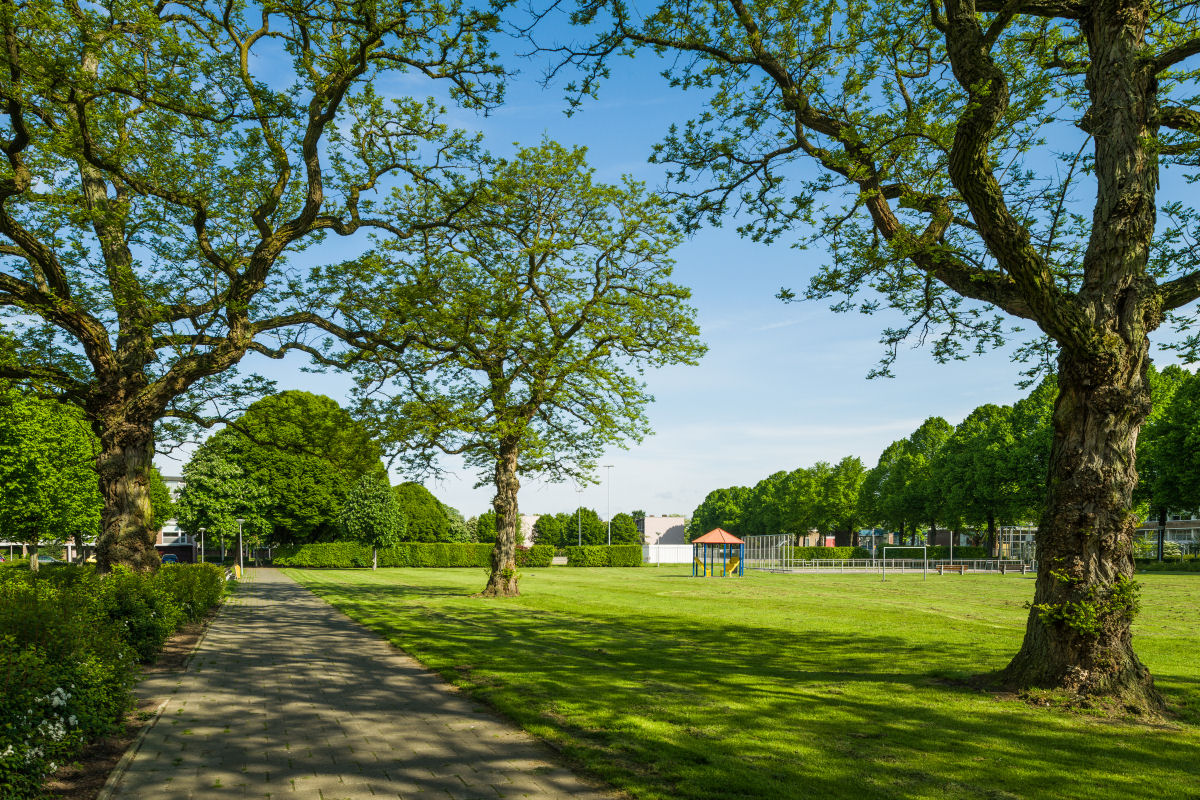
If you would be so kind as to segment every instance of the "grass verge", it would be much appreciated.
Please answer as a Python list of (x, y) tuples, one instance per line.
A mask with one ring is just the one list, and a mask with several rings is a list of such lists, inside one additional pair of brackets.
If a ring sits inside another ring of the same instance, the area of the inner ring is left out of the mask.
[(1179, 718), (1175, 724), (1153, 726), (1116, 718), (1043, 709), (969, 688), (965, 678), (1003, 667), (1020, 643), (1032, 581), (1018, 576), (889, 576), (748, 574), (744, 579), (692, 579), (680, 568), (636, 570), (554, 569), (525, 571), (520, 599), (491, 602), (470, 597), (483, 583), (479, 570), (287, 571), (301, 583), (553, 745), (584, 770), (640, 798), (1081, 798), (1200, 797), (1195, 755), (1200, 752), (1200, 621), (1196, 613), (1200, 576), (1146, 575), (1135, 644)]

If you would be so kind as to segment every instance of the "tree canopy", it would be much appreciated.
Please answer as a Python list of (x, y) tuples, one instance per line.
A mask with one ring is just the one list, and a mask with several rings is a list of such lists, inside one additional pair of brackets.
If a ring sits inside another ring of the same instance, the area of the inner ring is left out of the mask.
[(99, 437), (98, 473), (105, 505), (98, 554), (102, 570), (118, 563), (151, 570), (158, 564), (148, 523), (147, 475), (158, 435), (170, 437), (163, 419), (211, 422), (210, 405), (229, 405), (265, 387), (260, 379), (239, 380), (229, 371), (250, 351), (274, 357), (309, 346), (310, 330), (364, 344), (355, 331), (338, 325), (287, 257), (329, 236), (345, 237), (365, 228), (411, 234), (406, 218), (378, 215), (369, 193), (389, 181), (433, 181), (456, 156), (468, 157), (475, 139), (446, 128), (436, 103), (402, 97), (385, 101), (373, 88), (387, 74), (445, 83), (455, 102), (480, 109), (498, 102), (500, 70), (487, 43), (504, 0), (481, 10), (450, 2), (409, 3), (330, 0), (292, 4), (126, 2), (81, 4), (34, 0), (9, 6), (0, 17), (0, 70), (4, 75), (0, 171), (0, 313), (14, 340), (0, 349), (0, 376), (78, 406)]
[(88, 424), (76, 409), (27, 395), (10, 386), (0, 386), (0, 537), (32, 545), (31, 568), (37, 570), (37, 547), (40, 542), (91, 539), (99, 533), (101, 499), (96, 482), (95, 455), (98, 444)]
[(381, 449), (364, 426), (357, 422), (331, 398), (302, 391), (285, 391), (258, 400), (228, 426), (207, 439), (196, 452), (218, 452), (223, 460), (238, 468), (242, 476), (263, 490), (258, 513), (269, 522), (271, 539), (277, 544), (331, 541), (337, 538), (342, 506), (349, 492), (364, 474), (387, 479)]
[(263, 487), (215, 448), (199, 448), (183, 469), (184, 485), (175, 504), (178, 522), (181, 528), (198, 537), (204, 528), (206, 548), (208, 544), (215, 541), (224, 546), (234, 540), (239, 531), (238, 518), (243, 519), (242, 533), (248, 541), (257, 542), (269, 535), (272, 529), (271, 521), (262, 513), (269, 502)]
[(407, 541), (424, 542), (439, 542), (452, 541), (451, 521), (445, 510), (445, 506), (427, 489), (419, 483), (406, 482), (393, 487), (399, 509), (406, 521), (406, 528), (403, 539)]
[(643, 409), (652, 400), (638, 374), (647, 367), (694, 362), (703, 354), (687, 289), (671, 282), (671, 250), (679, 240), (664, 203), (628, 176), (615, 185), (595, 182), (582, 150), (544, 141), (540, 146), (520, 149), (513, 158), (488, 160), (485, 177), (450, 193), (415, 186), (397, 196), (393, 213), (409, 221), (456, 214), (454, 227), (432, 227), (418, 237), (381, 240), (376, 251), (358, 263), (357, 282), (368, 287), (343, 294), (339, 308), (379, 337), (404, 344), (403, 352), (381, 351), (351, 359), (360, 381), (362, 415), (381, 419), (380, 429), (409, 463), (429, 470), (440, 454), (460, 455), (497, 488), (493, 507), (500, 524), (492, 574), (484, 594), (514, 594), (518, 591), (513, 548), (517, 533), (519, 476), (540, 476), (554, 481), (587, 476), (604, 448), (640, 440), (650, 429)]

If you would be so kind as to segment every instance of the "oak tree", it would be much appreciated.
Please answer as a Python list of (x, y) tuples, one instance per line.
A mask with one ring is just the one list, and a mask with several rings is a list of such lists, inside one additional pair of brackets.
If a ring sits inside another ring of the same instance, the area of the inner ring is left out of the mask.
[[(1172, 314), (1184, 326), (1200, 289), (1194, 240), (1198, 217), (1190, 202), (1158, 202), (1160, 182), (1195, 176), (1200, 128), (1195, 62), (1200, 54), (1200, 24), (1191, 5), (1149, 0), (886, 0), (781, 4), (772, 0), (664, 0), (640, 10), (622, 0), (581, 0), (572, 19), (601, 31), (592, 42), (558, 48), (563, 63), (582, 66), (581, 92), (593, 91), (613, 55), (643, 49), (665, 54), (672, 84), (701, 94), (704, 111), (670, 131), (655, 152), (689, 202), (685, 218), (694, 225), (737, 215), (743, 233), (764, 240), (785, 236), (826, 245), (833, 255), (807, 289), (809, 298), (836, 298), (836, 309), (873, 311), (886, 303), (906, 316), (884, 334), (890, 357), (909, 334), (931, 343), (938, 359), (960, 358), (1006, 341), (1015, 324), (1036, 327), (1045, 338), (1026, 344), (1056, 365), (1058, 384), (1046, 498), (1037, 538), (1039, 573), (1022, 646), (1003, 674), (1016, 687), (1050, 687), (1154, 711), (1162, 707), (1149, 672), (1134, 653), (1130, 632), (1138, 601), (1133, 575), (1131, 495), (1136, 484), (1135, 449), (1139, 429), (1149, 410), (1149, 335)], [(1194, 352), (1200, 336), (1183, 343)]]
[(390, 72), (445, 82), (461, 104), (482, 108), (496, 101), (498, 74), (486, 44), (502, 2), (478, 11), (453, 0), (413, 4), (383, 0), (317, 0), (313, 2), (66, 3), (32, 0), (0, 7), (0, 311), (5, 329), (21, 344), (0, 351), (0, 376), (79, 407), (101, 440), (97, 466), (104, 507), (98, 557), (102, 570), (119, 563), (146, 570), (159, 564), (148, 527), (147, 471), (155, 448), (155, 425), (167, 417), (208, 420), (209, 402), (234, 400), (262, 382), (235, 380), (229, 372), (251, 350), (274, 357), (306, 347), (306, 326), (362, 343), (321, 311), (321, 302), (286, 259), (325, 236), (348, 236), (365, 227), (409, 234), (405, 221), (375, 216), (370, 191), (389, 180), (421, 182), (473, 140), (446, 130), (434, 102), (382, 98), (372, 87)]
[(652, 399), (640, 375), (647, 367), (694, 363), (703, 352), (687, 289), (671, 281), (671, 249), (679, 241), (665, 202), (628, 177), (617, 184), (595, 183), (583, 150), (545, 142), (486, 164), (482, 180), (462, 183), (459, 192), (428, 191), (420, 184), (394, 196), (392, 209), (398, 219), (454, 218), (452, 224), (429, 228), (411, 239), (382, 238), (372, 256), (361, 261), (360, 288), (344, 294), (339, 306), (349, 319), (379, 336), (404, 345), (403, 352), (379, 350), (356, 359), (363, 417), (380, 420), (380, 435), (396, 447), (414, 470), (430, 469), (440, 454), (461, 455), (493, 487), (498, 536), (485, 596), (518, 594), (518, 579), (514, 561), (518, 524), (517, 497), (521, 476), (540, 476), (548, 480), (587, 480), (604, 448), (640, 440), (650, 431), (644, 409)]

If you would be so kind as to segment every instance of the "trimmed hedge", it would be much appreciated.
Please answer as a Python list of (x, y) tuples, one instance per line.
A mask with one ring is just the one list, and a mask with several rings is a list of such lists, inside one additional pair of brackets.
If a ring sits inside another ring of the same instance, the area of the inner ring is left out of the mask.
[[(378, 566), (390, 568), (403, 567), (444, 568), (467, 567), (490, 568), (493, 545), (489, 543), (405, 543), (389, 548), (381, 548), (378, 553)], [(332, 542), (307, 544), (276, 549), (272, 562), (276, 566), (310, 568), (343, 568), (370, 567), (372, 563), (372, 548), (366, 545), (352, 542)], [(547, 545), (535, 545), (529, 548), (517, 548), (515, 561), (519, 567), (535, 567), (550, 566), (554, 548)]]
[(871, 559), (870, 551), (861, 547), (808, 547), (794, 546), (785, 548), (786, 553), (785, 557), (794, 560), (836, 560), (859, 559)]
[(199, 604), (218, 602), (224, 590), (223, 571), (213, 566), (182, 565), (148, 574), (117, 570), (102, 578), (89, 566), (66, 565), (42, 568), (37, 574), (20, 568), (0, 570), (0, 687), (0, 797), (11, 800), (41, 797), (43, 780), (60, 765), (76, 756), (87, 742), (118, 730), (132, 704), (131, 690), (137, 674), (137, 660), (150, 661), (158, 650), (154, 647), (182, 620), (208, 611)]
[(1200, 560), (1168, 561), (1159, 562), (1155, 561), (1137, 559), (1134, 564), (1137, 572), (1200, 572)]
[(638, 567), (642, 565), (642, 547), (638, 545), (601, 545), (599, 546), (570, 546), (565, 548), (569, 566), (576, 567)]
[[(552, 545), (533, 545), (528, 547), (517, 547), (516, 562), (519, 567), (551, 567), (555, 549)], [(640, 560), (640, 548), (639, 550), (639, 562)]]
[[(953, 550), (954, 559), (985, 559), (992, 558), (987, 548), (979, 546), (955, 546)], [(902, 546), (887, 545), (888, 549), (887, 558), (922, 558), (922, 550), (918, 547), (906, 547), (902, 549), (894, 549)], [(927, 555), (929, 559), (941, 560), (950, 558), (949, 548), (945, 546), (928, 546)], [(882, 547), (879, 552), (879, 557), (882, 558)]]

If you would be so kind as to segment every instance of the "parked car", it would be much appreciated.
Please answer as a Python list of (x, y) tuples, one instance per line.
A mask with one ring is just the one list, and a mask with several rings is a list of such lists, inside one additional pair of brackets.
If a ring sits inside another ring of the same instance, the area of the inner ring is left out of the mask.
[(162, 564), (175, 563), (179, 563), (178, 555), (170, 553), (162, 555)]
[(38, 555), (37, 558), (39, 565), (50, 565), (63, 564), (65, 562), (47, 555)]

